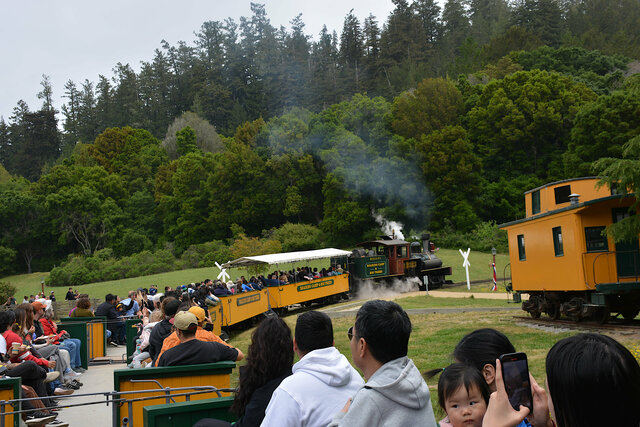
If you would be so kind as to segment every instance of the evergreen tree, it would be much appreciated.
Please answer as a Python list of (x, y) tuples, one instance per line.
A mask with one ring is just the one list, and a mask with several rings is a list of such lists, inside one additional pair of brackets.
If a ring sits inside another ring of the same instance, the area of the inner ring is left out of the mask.
[(48, 110), (55, 111), (53, 104), (53, 91), (49, 76), (44, 74), (43, 73), (41, 82), (42, 90), (36, 96), (43, 101), (42, 110)]
[(458, 53), (464, 41), (470, 34), (470, 22), (462, 0), (447, 0), (444, 7), (442, 19), (444, 31), (443, 34), (445, 44), (442, 48), (446, 51)]

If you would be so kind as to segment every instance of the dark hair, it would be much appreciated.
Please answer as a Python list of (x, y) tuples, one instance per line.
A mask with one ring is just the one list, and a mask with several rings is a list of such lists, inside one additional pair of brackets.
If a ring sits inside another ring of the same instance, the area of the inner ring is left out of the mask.
[(23, 322), (21, 326), (28, 330), (29, 329), (33, 326), (34, 326), (34, 310), (32, 304), (28, 303), (23, 303), (19, 305), (16, 307), (25, 310), (25, 316)]
[(110, 303), (111, 302), (115, 300), (116, 300), (116, 296), (110, 293), (108, 293), (105, 297), (105, 301)]
[(468, 394), (473, 386), (478, 387), (486, 404), (488, 404), (490, 394), (490, 390), (484, 378), (479, 370), (472, 366), (466, 365), (462, 363), (455, 363), (443, 369), (438, 382), (438, 399), (440, 407), (445, 409), (446, 399), (451, 396), (454, 392), (462, 386), (464, 386)]
[(270, 317), (263, 320), (253, 332), (246, 360), (246, 365), (240, 370), (239, 387), (231, 410), (240, 416), (244, 414), (245, 410), (254, 391), (273, 379), (290, 374), (294, 356), (291, 331), (288, 325), (281, 319), (277, 317)]
[(487, 363), (495, 367), (495, 361), (503, 354), (514, 353), (515, 349), (507, 337), (502, 333), (494, 329), (488, 328), (475, 330), (463, 337), (454, 349), (453, 356), (456, 361), (472, 366), (481, 371)]
[(88, 309), (91, 307), (91, 303), (89, 299), (87, 298), (79, 298), (76, 305), (78, 309)]
[(23, 304), (16, 307), (13, 311), (15, 315), (15, 322), (12, 326), (12, 331), (16, 333), (21, 337), (24, 338), (23, 327), (24, 329), (27, 314), (25, 309), (23, 308)]
[(640, 423), (640, 413), (637, 409), (637, 405), (640, 400), (640, 367), (631, 352), (611, 337), (590, 333), (583, 333), (558, 341), (547, 354), (546, 367), (548, 390), (552, 399), (558, 427), (587, 426), (600, 426), (604, 425), (638, 427)]
[(168, 297), (163, 300), (161, 308), (165, 316), (165, 318), (169, 318), (174, 316), (178, 310), (180, 305), (180, 301), (172, 297)]
[(356, 338), (364, 338), (373, 357), (379, 362), (383, 364), (400, 357), (406, 356), (408, 351), (408, 343), (412, 328), (411, 322), (406, 312), (396, 303), (392, 301), (374, 300), (365, 303), (358, 311), (355, 322), (355, 332)]
[(307, 353), (314, 350), (333, 346), (333, 328), (331, 320), (327, 314), (316, 311), (309, 311), (300, 315), (297, 320), (295, 330), (295, 338), (297, 346), (302, 352)]
[(15, 322), (16, 317), (14, 312), (11, 310), (5, 310), (7, 311), (0, 312), (0, 334), (5, 332), (8, 328), (12, 326)]
[(178, 307), (176, 313), (182, 311), (190, 311), (188, 310), (192, 307), (191, 303), (187, 302), (181, 302)]

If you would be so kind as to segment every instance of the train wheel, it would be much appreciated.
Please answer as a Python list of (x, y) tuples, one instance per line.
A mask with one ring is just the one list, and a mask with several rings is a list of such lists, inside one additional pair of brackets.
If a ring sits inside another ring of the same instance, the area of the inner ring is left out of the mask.
[(610, 315), (610, 309), (608, 305), (608, 304), (599, 308), (596, 314), (596, 320), (598, 324), (604, 324), (608, 322)]
[(552, 319), (557, 321), (560, 317), (560, 307), (558, 303), (548, 303), (547, 315)]

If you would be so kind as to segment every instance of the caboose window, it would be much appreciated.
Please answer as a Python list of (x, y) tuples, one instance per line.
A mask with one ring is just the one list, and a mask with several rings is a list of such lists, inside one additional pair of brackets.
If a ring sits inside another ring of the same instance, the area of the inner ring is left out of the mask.
[(531, 193), (532, 201), (532, 214), (534, 215), (540, 213), (540, 194), (539, 190), (538, 190)]
[(603, 225), (598, 227), (585, 227), (585, 234), (586, 248), (587, 252), (604, 252), (608, 251), (608, 243), (606, 235), (603, 235), (605, 228)]
[(563, 248), (563, 243), (561, 227), (556, 227), (552, 229), (555, 256), (562, 256), (564, 255)]
[(571, 189), (570, 185), (564, 185), (566, 186), (561, 186), (557, 187), (554, 189), (555, 199), (556, 204), (568, 203), (570, 201), (569, 197), (571, 193)]
[(518, 244), (519, 260), (523, 261), (526, 260), (525, 246), (524, 239), (524, 235), (518, 235), (517, 238)]

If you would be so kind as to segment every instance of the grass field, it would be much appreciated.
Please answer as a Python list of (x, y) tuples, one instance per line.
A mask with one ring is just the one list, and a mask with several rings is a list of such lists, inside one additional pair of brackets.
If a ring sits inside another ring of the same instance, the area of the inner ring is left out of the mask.
[[(578, 332), (548, 332), (514, 324), (513, 312), (468, 312), (464, 313), (416, 315), (410, 315), (413, 327), (409, 348), (409, 355), (421, 372), (432, 369), (445, 367), (452, 362), (451, 354), (458, 341), (466, 334), (478, 328), (490, 327), (499, 330), (508, 336), (517, 350), (527, 354), (531, 373), (541, 384), (545, 376), (545, 360), (548, 350), (559, 340), (577, 333)], [(401, 305), (406, 308), (428, 308), (435, 304), (442, 307), (446, 304), (461, 306), (468, 303), (476, 307), (500, 302), (487, 300), (410, 297), (396, 300)], [(347, 329), (354, 324), (355, 317), (333, 318), (335, 346), (352, 362), (347, 335)], [(231, 343), (247, 353), (253, 328), (231, 334)], [(640, 351), (636, 336), (615, 336), (615, 338), (630, 349), (640, 359)], [(431, 391), (433, 405), (439, 420), (444, 416), (437, 406), (437, 377), (428, 381)], [(293, 330), (297, 316), (296, 312), (285, 317), (285, 320)], [(237, 384), (237, 368), (232, 375), (232, 384)]]
[[(95, 283), (74, 287), (81, 293), (86, 293), (93, 297), (100, 297), (107, 293), (112, 293), (120, 295), (125, 295), (127, 291), (141, 287), (148, 287), (152, 284), (156, 284), (160, 288), (185, 284), (210, 278), (215, 279), (220, 272), (216, 267), (182, 270), (141, 277)], [(34, 294), (41, 291), (41, 281), (48, 277), (49, 273), (39, 272), (35, 273), (3, 277), (0, 281), (11, 283), (18, 288), (17, 297)], [(491, 260), (491, 254), (471, 251), (469, 258), (471, 264), (470, 271), (471, 280), (489, 279), (492, 273), (489, 264)], [(443, 260), (444, 266), (452, 266), (453, 276), (448, 278), (456, 282), (466, 281), (465, 272), (462, 266), (463, 260), (457, 249), (441, 249), (436, 254)], [(502, 268), (508, 263), (508, 256), (500, 254), (495, 257), (500, 276)], [(45, 292), (55, 291), (58, 297), (63, 297), (68, 287), (46, 287)], [(245, 269), (234, 269), (229, 272), (234, 279), (247, 274)], [(320, 261), (313, 261), (308, 263), (312, 267), (323, 267), (326, 262)], [(282, 269), (289, 269), (289, 266), (281, 266)]]

